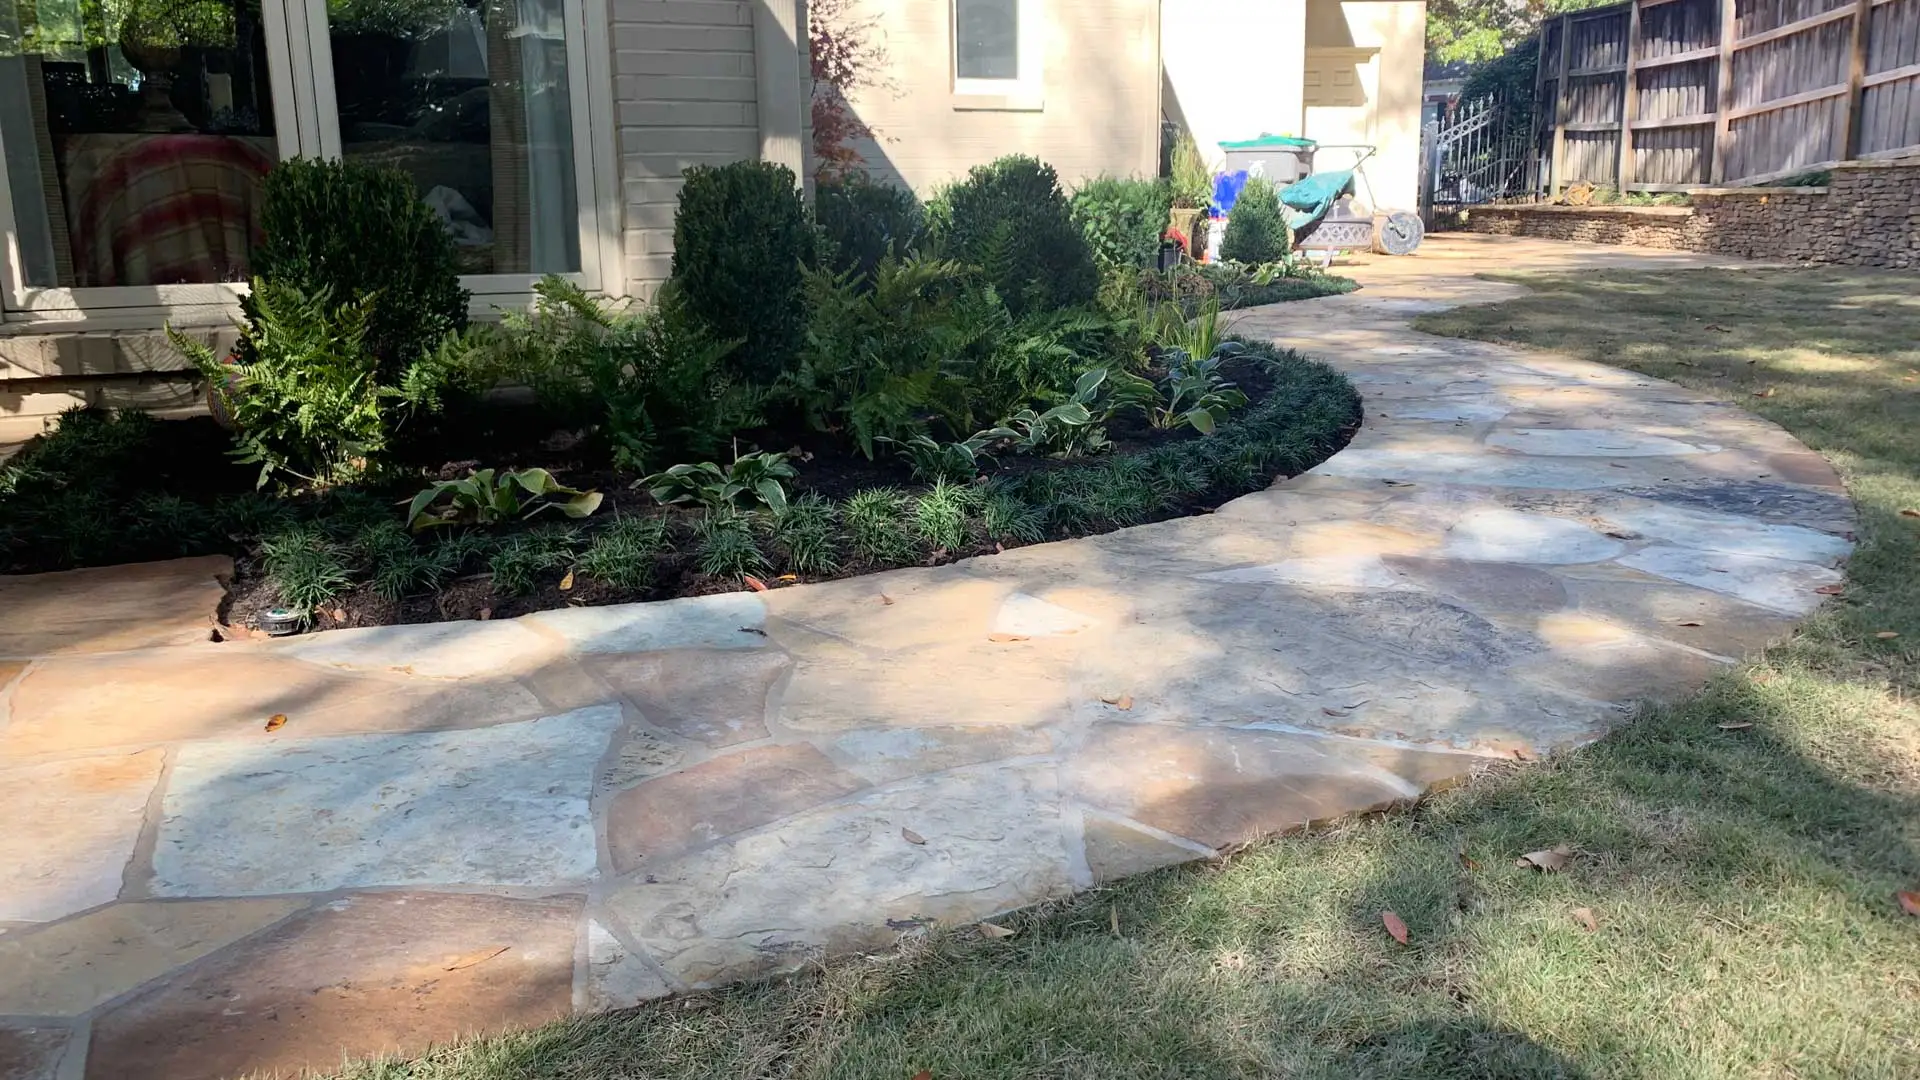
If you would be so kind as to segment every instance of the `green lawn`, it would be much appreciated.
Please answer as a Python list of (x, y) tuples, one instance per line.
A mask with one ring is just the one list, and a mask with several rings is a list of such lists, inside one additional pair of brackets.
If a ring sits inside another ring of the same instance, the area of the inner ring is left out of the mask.
[[(1217, 865), (1165, 871), (1010, 921), (1018, 936), (994, 943), (956, 934), (884, 960), (860, 959), (797, 978), (446, 1049), (416, 1061), (360, 1065), (343, 1076), (451, 1080), (761, 1077), (986, 1080), (990, 1078), (1275, 1077), (1559, 1077), (1706, 1078), (1920, 1077), (1920, 919), (1901, 913), (1893, 894), (1920, 884), (1920, 519), (1899, 513), (1920, 505), (1920, 277), (1826, 271), (1611, 273), (1525, 279), (1537, 291), (1520, 301), (1427, 317), (1423, 329), (1558, 350), (1725, 393), (1789, 428), (1840, 466), (1861, 509), (1860, 544), (1845, 593), (1785, 643), (1679, 707), (1650, 713), (1600, 743), (1551, 763), (1515, 767), (1438, 796), (1415, 810), (1257, 846)], [(1559, 843), (1577, 852), (1567, 872), (1553, 876), (1515, 868), (1517, 854)], [(1412, 930), (1404, 948), (1383, 932), (1379, 912), (1392, 908)], [(1575, 919), (1590, 908), (1597, 932)]]

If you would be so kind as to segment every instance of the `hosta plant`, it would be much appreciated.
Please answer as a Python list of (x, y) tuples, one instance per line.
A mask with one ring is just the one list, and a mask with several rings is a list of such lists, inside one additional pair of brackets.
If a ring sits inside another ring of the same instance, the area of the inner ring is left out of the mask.
[(1187, 425), (1202, 433), (1210, 435), (1231, 410), (1246, 406), (1248, 398), (1218, 371), (1223, 361), (1245, 350), (1238, 342), (1221, 342), (1206, 359), (1196, 360), (1181, 349), (1169, 349), (1162, 355), (1168, 366), (1168, 373), (1162, 381), (1162, 399), (1148, 410), (1150, 420), (1156, 428), (1169, 429)]
[(638, 482), (661, 504), (692, 504), (712, 510), (740, 506), (743, 502), (750, 508), (759, 504), (778, 513), (787, 506), (786, 491), (781, 481), (798, 475), (783, 453), (761, 452), (740, 456), (726, 468), (710, 462), (677, 465)]
[(424, 528), (465, 523), (490, 524), (538, 513), (551, 507), (570, 518), (586, 518), (598, 509), (604, 497), (596, 491), (584, 491), (562, 485), (545, 469), (533, 468), (524, 470), (499, 472), (489, 469), (473, 471), (465, 478), (435, 483), (414, 496), (407, 509), (409, 527), (417, 531)]

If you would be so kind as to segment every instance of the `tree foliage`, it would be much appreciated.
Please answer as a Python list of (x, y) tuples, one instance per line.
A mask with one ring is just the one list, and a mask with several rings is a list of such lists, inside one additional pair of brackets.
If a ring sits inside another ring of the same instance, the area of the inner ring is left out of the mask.
[(813, 85), (811, 104), (812, 140), (818, 173), (824, 177), (842, 176), (858, 168), (864, 161), (852, 143), (877, 136), (875, 131), (856, 114), (848, 97), (858, 89), (884, 85), (878, 73), (888, 60), (884, 48), (873, 40), (878, 18), (857, 18), (852, 11), (852, 0), (814, 0), (808, 5), (810, 62)]
[(1429, 0), (1427, 18), (1427, 54), (1430, 61), (1442, 63), (1464, 62), (1479, 63), (1497, 58), (1529, 38), (1545, 19), (1562, 13), (1600, 6), (1617, 0)]

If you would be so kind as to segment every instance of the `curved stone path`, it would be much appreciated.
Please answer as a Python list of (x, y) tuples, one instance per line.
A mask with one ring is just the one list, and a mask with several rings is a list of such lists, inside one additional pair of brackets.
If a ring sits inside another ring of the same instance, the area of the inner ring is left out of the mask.
[(1411, 313), (1516, 292), (1469, 277), (1488, 265), (1696, 265), (1694, 257), (1438, 237), (1415, 258), (1362, 266), (1362, 293), (1254, 311), (1238, 324), (1336, 362), (1365, 394), (1366, 424), (1351, 447), (1310, 473), (1202, 516), (950, 565), (756, 594), (537, 614), (521, 620), (340, 631), (275, 644), (191, 644), (218, 592), (212, 560), (1, 582), (0, 674), (0, 1077), (176, 1079), (313, 1065), (606, 1007), (792, 966), (819, 952), (879, 948), (930, 923), (961, 923), (1314, 821), (1407, 799), (1495, 757), (1541, 753), (1595, 737), (1638, 699), (1681, 695), (1814, 608), (1849, 549), (1850, 507), (1825, 461), (1731, 403), (1616, 370), (1410, 332)]

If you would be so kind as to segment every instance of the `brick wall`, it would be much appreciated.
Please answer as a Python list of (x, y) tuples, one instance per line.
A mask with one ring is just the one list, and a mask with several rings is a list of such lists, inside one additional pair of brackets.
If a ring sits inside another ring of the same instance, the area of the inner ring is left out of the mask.
[(1467, 214), (1467, 228), (1475, 232), (1707, 252), (1757, 258), (1913, 269), (1920, 269), (1920, 159), (1907, 158), (1891, 161), (1854, 162), (1834, 167), (1830, 184), (1823, 188), (1732, 188), (1695, 190), (1688, 207), (1578, 207), (1554, 206), (1475, 207)]

